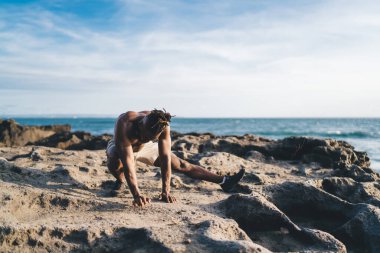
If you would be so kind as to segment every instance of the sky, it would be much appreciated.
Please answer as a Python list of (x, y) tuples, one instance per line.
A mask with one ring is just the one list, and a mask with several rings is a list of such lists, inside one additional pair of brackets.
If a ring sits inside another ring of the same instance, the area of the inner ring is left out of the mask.
[(380, 1), (354, 0), (256, 0), (246, 1), (206, 0), (200, 1), (160, 0), (151, 1), (143, 0), (40, 0), (36, 1), (16, 0), (0, 0), (0, 115), (105, 115), (114, 116), (126, 111), (137, 111), (163, 108), (180, 117), (380, 117)]

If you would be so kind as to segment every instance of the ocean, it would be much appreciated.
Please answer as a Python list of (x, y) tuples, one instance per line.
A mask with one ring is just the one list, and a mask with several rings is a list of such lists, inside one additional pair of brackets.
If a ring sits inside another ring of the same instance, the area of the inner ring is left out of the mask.
[[(310, 136), (326, 138), (332, 138), (347, 141), (359, 151), (366, 151), (371, 159), (372, 168), (380, 172), (380, 119), (374, 118), (273, 118), (177, 118), (172, 118), (171, 129), (182, 133), (193, 132), (210, 132), (219, 135), (242, 135), (248, 133), (276, 139), (292, 136)], [(65, 124), (71, 124), (73, 131), (80, 130), (87, 131), (95, 135), (105, 133), (113, 134), (113, 129), (115, 118), (89, 118), (75, 117), (65, 118), (45, 117), (41, 118), (33, 117), (13, 118), (21, 124), (34, 125)]]

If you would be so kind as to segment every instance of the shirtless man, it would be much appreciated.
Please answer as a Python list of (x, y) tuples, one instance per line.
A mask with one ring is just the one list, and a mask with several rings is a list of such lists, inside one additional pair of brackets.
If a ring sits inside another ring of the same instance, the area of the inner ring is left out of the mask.
[(161, 168), (162, 182), (162, 192), (159, 198), (165, 202), (172, 203), (177, 201), (170, 193), (170, 187), (171, 169), (183, 173), (192, 178), (198, 179), (220, 184), (223, 190), (227, 192), (233, 188), (245, 174), (243, 169), (233, 176), (221, 176), (210, 172), (202, 167), (190, 163), (182, 159), (171, 153), (170, 120), (172, 116), (165, 111), (155, 109), (151, 111), (143, 111), (139, 112), (129, 111), (120, 115), (116, 122), (114, 132), (114, 139), (109, 142), (106, 150), (107, 156), (107, 166), (109, 170), (116, 179), (115, 186), (115, 190), (120, 191), (125, 189), (127, 183), (134, 199), (133, 205), (138, 206), (144, 206), (150, 202), (149, 198), (142, 195), (139, 190), (136, 176), (135, 161), (140, 161), (149, 165), (156, 166)]

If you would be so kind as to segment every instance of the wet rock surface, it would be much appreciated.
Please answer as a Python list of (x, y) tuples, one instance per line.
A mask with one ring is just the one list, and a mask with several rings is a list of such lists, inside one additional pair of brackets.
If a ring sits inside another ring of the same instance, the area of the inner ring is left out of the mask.
[[(111, 135), (93, 136), (83, 132), (70, 132), (67, 128), (58, 128), (33, 139), (33, 144), (25, 146), (26, 142), (2, 136), (0, 151), (0, 251), (5, 252), (375, 252), (380, 252), (380, 188), (379, 175), (370, 168), (370, 160), (366, 155), (345, 142), (302, 137), (294, 137), (276, 141), (252, 135), (236, 136), (217, 136), (209, 133), (203, 134), (194, 133), (186, 134), (172, 132), (172, 149), (175, 154), (218, 174), (233, 174), (243, 167), (247, 172), (240, 184), (227, 194), (222, 191), (219, 185), (192, 179), (174, 171), (171, 183), (172, 191), (179, 202), (174, 204), (161, 203), (158, 198), (161, 188), (161, 176), (159, 168), (137, 163), (137, 175), (141, 192), (152, 198), (152, 203), (147, 208), (134, 208), (129, 190), (115, 196), (110, 194), (114, 180), (106, 168), (104, 148)], [(26, 128), (20, 128), (12, 123), (18, 134), (13, 136), (28, 136)]]

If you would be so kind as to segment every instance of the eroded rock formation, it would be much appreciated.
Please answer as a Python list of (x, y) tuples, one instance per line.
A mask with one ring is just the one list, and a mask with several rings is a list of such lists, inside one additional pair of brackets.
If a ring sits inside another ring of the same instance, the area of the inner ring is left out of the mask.
[[(168, 204), (160, 202), (157, 197), (161, 189), (160, 169), (137, 163), (137, 174), (141, 191), (152, 198), (152, 204), (145, 209), (134, 208), (131, 204), (132, 198), (128, 191), (121, 195), (110, 195), (113, 179), (106, 169), (104, 148), (111, 135), (94, 136), (83, 132), (71, 132), (66, 128), (54, 127), (31, 130), (8, 122), (1, 128), (4, 134), (0, 151), (0, 250), (6, 252), (121, 252), (301, 252), (380, 252), (380, 186), (379, 175), (370, 168), (370, 160), (366, 155), (345, 142), (302, 137), (287, 138), (282, 140), (272, 140), (252, 135), (236, 136), (216, 136), (212, 134), (188, 134), (172, 133), (173, 150), (177, 155), (218, 174), (231, 174), (244, 167), (247, 173), (240, 184), (229, 194), (222, 192), (219, 185), (192, 179), (174, 171), (171, 183), (173, 194), (177, 196), (178, 204)], [(30, 135), (34, 136), (30, 145), (25, 146)]]

